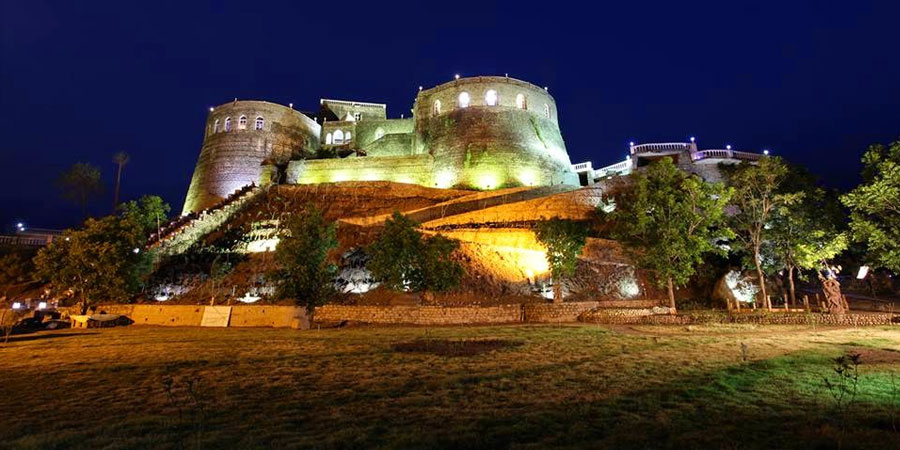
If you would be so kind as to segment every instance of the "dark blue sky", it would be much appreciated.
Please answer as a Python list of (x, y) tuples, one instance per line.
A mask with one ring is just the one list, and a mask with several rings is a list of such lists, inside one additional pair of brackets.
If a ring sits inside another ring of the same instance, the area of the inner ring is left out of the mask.
[(359, 6), (348, 1), (141, 2), (0, 0), (0, 151), (4, 167), (0, 192), (0, 225), (23, 219), (33, 226), (61, 227), (76, 224), (80, 209), (60, 200), (53, 182), (60, 171), (80, 160), (102, 167), (108, 194), (92, 208), (96, 213), (109, 212), (115, 168), (111, 156), (121, 149), (133, 155), (122, 180), (124, 200), (148, 193), (160, 194), (179, 212), (201, 144), (207, 107), (234, 99), (263, 99), (314, 111), (320, 97), (387, 102), (389, 117), (408, 113), (418, 87), (440, 84), (455, 75), (505, 74), (548, 87), (558, 103), (562, 132), (573, 162), (592, 160), (597, 167), (623, 159), (628, 141), (679, 141), (695, 135), (701, 147), (769, 148), (795, 162), (805, 164), (836, 187), (848, 188), (856, 182), (860, 155), (870, 143), (893, 141), (900, 135), (900, 35), (897, 28), (899, 2), (607, 2), (368, 2)]

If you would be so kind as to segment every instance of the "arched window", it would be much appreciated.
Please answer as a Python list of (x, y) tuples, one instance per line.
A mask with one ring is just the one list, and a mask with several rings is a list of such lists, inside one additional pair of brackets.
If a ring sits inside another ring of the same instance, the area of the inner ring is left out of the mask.
[(440, 100), (435, 100), (433, 107), (433, 114), (435, 115), (439, 115), (441, 112), (441, 104)]
[(548, 118), (552, 117), (551, 116), (551, 112), (549, 104), (545, 104), (545, 116)]
[(498, 102), (498, 95), (496, 91), (492, 89), (486, 92), (485, 97), (485, 104), (489, 106), (496, 106)]
[(225, 120), (224, 131), (226, 132), (230, 132), (231, 130), (231, 118), (229, 117), (228, 116)]
[(214, 122), (213, 129), (213, 133), (218, 133), (219, 131), (219, 121), (217, 118)]
[(255, 121), (255, 129), (258, 130), (262, 130), (264, 126), (264, 118), (260, 116), (258, 116)]
[(345, 135), (344, 142), (347, 143), (351, 142), (352, 138), (351, 132), (347, 131)]
[(379, 127), (380, 128), (377, 128), (374, 135), (376, 141), (380, 139), (385, 135), (385, 130), (384, 132), (383, 128)]
[(336, 145), (340, 145), (344, 143), (344, 134), (342, 130), (336, 130), (334, 133), (333, 139), (333, 143)]
[(332, 143), (332, 133), (327, 133), (325, 141), (326, 146), (327, 145), (331, 145)]
[(238, 129), (246, 129), (247, 123), (247, 117), (243, 115), (241, 117), (240, 115)]
[(470, 102), (470, 95), (466, 92), (461, 92), (458, 97), (458, 106), (461, 108), (465, 108), (469, 106)]
[(520, 93), (516, 95), (516, 107), (522, 109), (527, 109), (526, 100), (524, 94)]

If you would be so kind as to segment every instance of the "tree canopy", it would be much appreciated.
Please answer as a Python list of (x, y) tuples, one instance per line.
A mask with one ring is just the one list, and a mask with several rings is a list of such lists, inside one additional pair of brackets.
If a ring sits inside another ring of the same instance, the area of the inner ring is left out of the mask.
[(457, 286), (463, 274), (463, 269), (459, 262), (452, 259), (452, 254), (459, 246), (458, 241), (439, 235), (425, 236), (417, 229), (418, 223), (395, 211), (390, 219), (386, 220), (384, 228), (375, 242), (367, 248), (371, 258), (369, 267), (375, 277), (387, 287), (396, 290), (427, 291), (441, 292), (449, 290)]
[(562, 301), (562, 282), (575, 274), (577, 266), (577, 259), (586, 243), (588, 228), (584, 223), (554, 217), (554, 218), (536, 223), (534, 229), (537, 240), (547, 248), (546, 256), (553, 280), (553, 293), (555, 302)]
[(900, 272), (900, 141), (895, 141), (887, 147), (880, 144), (872, 145), (863, 156), (862, 184), (840, 199), (850, 210), (850, 228), (853, 240), (865, 244), (871, 264), (896, 272)]
[(60, 175), (57, 182), (62, 198), (70, 201), (81, 206), (83, 219), (87, 217), (87, 204), (90, 199), (103, 193), (103, 186), (101, 178), (100, 170), (96, 167), (86, 163), (78, 162)]
[(780, 157), (763, 157), (754, 164), (742, 163), (735, 166), (722, 166), (729, 185), (734, 191), (731, 204), (735, 207), (735, 211), (729, 218), (729, 223), (737, 238), (736, 242), (746, 255), (745, 265), (756, 268), (760, 303), (771, 310), (771, 303), (768, 297), (765, 284), (765, 264), (763, 260), (763, 246), (770, 237), (772, 216), (778, 208), (793, 205), (802, 200), (802, 194), (783, 192), (782, 185), (788, 174), (788, 167)]
[(632, 186), (622, 194), (616, 203), (617, 207), (607, 218), (613, 222), (612, 237), (624, 245), (626, 251), (638, 267), (652, 271), (659, 286), (668, 288), (670, 307), (675, 309), (674, 287), (684, 285), (694, 273), (696, 266), (703, 261), (703, 256), (710, 253), (724, 253), (723, 249), (715, 244), (717, 240), (730, 238), (732, 234), (726, 226), (724, 209), (731, 199), (732, 190), (718, 183), (714, 184), (707, 183), (695, 175), (690, 175), (677, 168), (670, 158), (662, 158), (646, 168), (631, 175)]
[(306, 306), (307, 310), (312, 312), (316, 306), (323, 304), (334, 292), (332, 281), (337, 268), (329, 259), (329, 253), (338, 246), (336, 223), (325, 219), (320, 211), (312, 205), (308, 205), (301, 213), (289, 216), (285, 225), (285, 233), (275, 250), (275, 258), (280, 266), (271, 276), (279, 281), (277, 297), (294, 299), (298, 304)]
[(796, 296), (794, 282), (794, 271), (812, 269), (820, 265), (823, 261), (831, 259), (847, 248), (848, 241), (847, 236), (843, 231), (845, 216), (834, 192), (830, 192), (818, 185), (817, 180), (804, 168), (793, 165), (788, 165), (788, 174), (780, 189), (783, 193), (793, 195), (793, 202), (784, 203), (774, 209), (768, 227), (768, 239), (764, 249), (770, 254), (762, 259), (771, 262), (770, 269), (783, 271), (787, 275), (790, 300), (796, 304)]

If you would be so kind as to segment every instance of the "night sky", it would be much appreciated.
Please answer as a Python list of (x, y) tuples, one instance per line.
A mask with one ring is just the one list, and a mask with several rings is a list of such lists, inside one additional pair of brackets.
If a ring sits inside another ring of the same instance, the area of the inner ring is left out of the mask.
[(115, 171), (112, 154), (125, 150), (133, 158), (124, 171), (122, 197), (126, 200), (150, 193), (160, 195), (179, 212), (200, 150), (208, 107), (238, 98), (266, 100), (316, 111), (320, 97), (387, 103), (389, 118), (408, 113), (419, 85), (429, 87), (451, 80), (454, 75), (508, 75), (547, 87), (558, 102), (561, 130), (573, 163), (591, 160), (597, 168), (625, 157), (628, 142), (683, 141), (695, 135), (701, 148), (770, 149), (776, 154), (806, 165), (832, 185), (847, 189), (857, 182), (860, 155), (870, 143), (894, 141), (900, 134), (900, 2), (706, 2), (506, 2), (369, 2), (358, 6), (346, 1), (139, 2), (0, 0), (0, 154), (3, 158), (0, 223), (5, 229), (20, 219), (35, 227), (65, 227), (79, 222), (79, 207), (62, 201), (53, 180), (73, 162), (83, 161), (101, 166), (108, 191), (91, 208), (95, 214), (110, 212)]

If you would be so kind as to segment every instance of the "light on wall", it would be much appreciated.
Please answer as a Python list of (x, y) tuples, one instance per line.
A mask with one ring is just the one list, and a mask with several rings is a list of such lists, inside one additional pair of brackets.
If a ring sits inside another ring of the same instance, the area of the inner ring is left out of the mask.
[(726, 145), (726, 150), (731, 150), (732, 146), (731, 148), (731, 145)]
[(454, 76), (457, 81), (460, 77), (460, 76), (459, 74), (455, 74), (455, 76)]
[(763, 150), (763, 154), (767, 156), (769, 155), (769, 150), (765, 149), (767, 150)]

